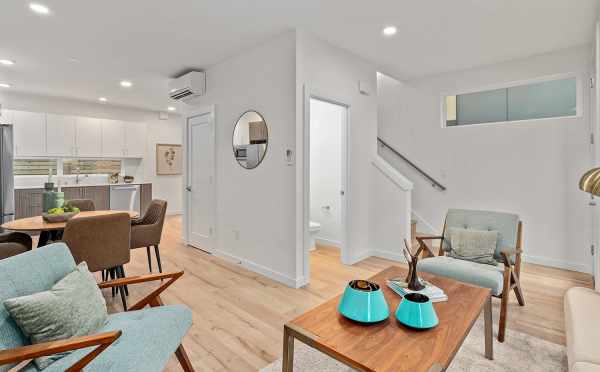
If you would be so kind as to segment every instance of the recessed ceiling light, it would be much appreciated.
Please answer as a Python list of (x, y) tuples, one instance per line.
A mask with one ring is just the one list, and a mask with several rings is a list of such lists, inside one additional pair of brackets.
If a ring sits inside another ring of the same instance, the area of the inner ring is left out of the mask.
[(68, 61), (72, 63), (80, 63), (80, 60), (74, 57), (70, 57), (69, 59), (68, 57)]
[(107, 102), (107, 98), (103, 97), (101, 97), (97, 99), (101, 102)]
[(30, 10), (31, 10), (36, 13), (44, 15), (46, 15), (50, 13), (50, 9), (44, 5), (37, 3), (30, 3), (29, 6)]
[(169, 111), (176, 111), (176, 108), (172, 106), (170, 106), (166, 109)]
[(3, 88), (10, 88), (11, 86), (10, 84), (4, 83), (0, 83), (0, 87)]
[(126, 87), (127, 88), (132, 87), (132, 82), (125, 80), (124, 80), (120, 82), (120, 84), (122, 87)]
[(11, 60), (7, 59), (0, 59), (0, 64), (7, 66), (11, 66), (15, 64), (15, 62)]
[(385, 26), (387, 27), (383, 28), (382, 33), (385, 36), (392, 36), (396, 34), (397, 32), (397, 28), (394, 26)]

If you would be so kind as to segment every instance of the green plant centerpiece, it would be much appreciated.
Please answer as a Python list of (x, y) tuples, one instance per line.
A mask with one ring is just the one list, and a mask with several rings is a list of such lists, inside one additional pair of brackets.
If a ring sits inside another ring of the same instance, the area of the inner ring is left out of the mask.
[(43, 219), (48, 222), (63, 222), (67, 221), (74, 216), (80, 212), (79, 208), (71, 205), (68, 201), (61, 207), (51, 208), (48, 212), (43, 214)]

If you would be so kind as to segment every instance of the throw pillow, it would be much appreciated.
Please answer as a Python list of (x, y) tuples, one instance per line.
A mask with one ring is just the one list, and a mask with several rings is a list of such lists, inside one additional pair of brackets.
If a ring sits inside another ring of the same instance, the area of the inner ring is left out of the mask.
[[(65, 339), (76, 336), (90, 335), (107, 322), (107, 312), (106, 303), (94, 277), (89, 271), (86, 262), (81, 262), (77, 268), (55, 284), (50, 290), (29, 295), (5, 300), (3, 304), (16, 323), (32, 344)], [(43, 369), (70, 352), (66, 352), (48, 356), (40, 357), (33, 360), (39, 369)]]
[(497, 265), (497, 262), (494, 258), (494, 253), (497, 245), (498, 237), (498, 231), (486, 231), (469, 229), (455, 228), (450, 228), (449, 231), (451, 249), (448, 255), (454, 258), (472, 261), (474, 262), (493, 265)]

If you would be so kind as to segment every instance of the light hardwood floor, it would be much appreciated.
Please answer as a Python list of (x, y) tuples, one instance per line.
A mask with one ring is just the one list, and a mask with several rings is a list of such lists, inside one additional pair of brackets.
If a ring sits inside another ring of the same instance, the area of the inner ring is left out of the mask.
[[(167, 291), (163, 299), (166, 304), (183, 303), (193, 309), (194, 323), (184, 342), (196, 371), (256, 371), (280, 357), (282, 350), (282, 328), (284, 323), (320, 303), (340, 293), (348, 281), (355, 278), (366, 278), (394, 263), (381, 258), (369, 258), (352, 266), (341, 265), (338, 249), (321, 246), (311, 254), (311, 284), (301, 289), (293, 289), (242, 268), (236, 265), (184, 245), (181, 239), (181, 217), (169, 217), (166, 222), (161, 247), (161, 253), (164, 271), (185, 270), (185, 275)], [(526, 307), (519, 307), (513, 295), (509, 305), (508, 328), (533, 335), (557, 343), (565, 343), (562, 298), (565, 291), (572, 286), (591, 286), (591, 276), (580, 273), (526, 264), (522, 271), (522, 285), (525, 293)], [(127, 275), (147, 273), (146, 249), (138, 249), (132, 253), (131, 263), (126, 266)], [(130, 287), (129, 304), (149, 292), (152, 285)], [(121, 311), (120, 298), (110, 298), (110, 292), (105, 291), (111, 311)], [(175, 358), (171, 358), (167, 371), (182, 371)]]

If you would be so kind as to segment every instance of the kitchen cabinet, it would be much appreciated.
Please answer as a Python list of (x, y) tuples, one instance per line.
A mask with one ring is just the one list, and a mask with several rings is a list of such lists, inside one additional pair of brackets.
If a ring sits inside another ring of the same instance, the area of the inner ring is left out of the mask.
[(64, 192), (65, 202), (69, 200), (78, 199), (89, 199), (93, 201), (96, 210), (109, 210), (109, 186), (77, 186), (75, 187), (63, 187), (61, 192)]
[(1, 106), (0, 109), (0, 124), (12, 124), (13, 122), (13, 115), (14, 111), (5, 109), (1, 109)]
[[(64, 194), (65, 201), (76, 199), (91, 199), (94, 203), (96, 210), (110, 210), (110, 185), (100, 185), (98, 186), (85, 186), (63, 187), (61, 190)], [(38, 216), (42, 214), (42, 197), (44, 190), (43, 188), (36, 188), (32, 189), (15, 189), (15, 219)], [(140, 184), (140, 209), (143, 215), (148, 207), (152, 199), (152, 183)]]
[(124, 122), (113, 120), (104, 120), (102, 124), (103, 157), (134, 158), (144, 158), (146, 149), (146, 127), (145, 123), (129, 122)]
[(20, 158), (46, 156), (46, 114), (20, 111), (13, 111), (12, 121), (14, 134), (14, 156)]
[(76, 156), (83, 157), (102, 157), (102, 123), (101, 119), (82, 117), (76, 117)]
[(145, 123), (132, 122), (128, 122), (124, 124), (125, 132), (125, 157), (134, 158), (141, 158), (145, 157), (146, 153), (147, 137), (147, 129)]
[(119, 158), (125, 156), (126, 143), (125, 138), (125, 128), (127, 124), (120, 121), (112, 120), (102, 120), (102, 155), (105, 157), (114, 157)]
[(76, 117), (70, 116), (51, 114), (46, 114), (46, 128), (47, 134), (46, 139), (47, 151), (46, 149), (47, 156), (77, 156), (76, 147)]
[(17, 219), (38, 216), (42, 214), (42, 196), (44, 191), (43, 187), (38, 189), (15, 189), (15, 218)]

